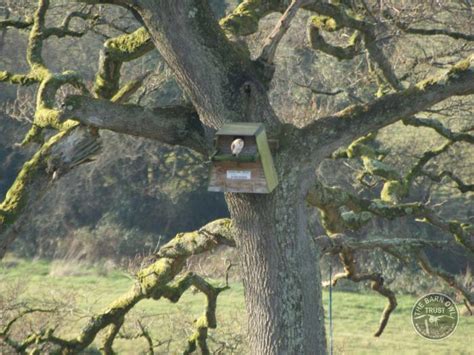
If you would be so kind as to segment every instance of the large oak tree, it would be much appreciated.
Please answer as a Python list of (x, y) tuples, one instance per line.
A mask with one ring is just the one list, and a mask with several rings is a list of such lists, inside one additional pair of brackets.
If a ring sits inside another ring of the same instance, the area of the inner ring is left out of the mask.
[[(327, 351), (321, 295), (321, 276), (317, 260), (322, 253), (339, 253), (346, 271), (335, 279), (343, 277), (356, 281), (370, 280), (373, 288), (389, 299), (377, 334), (381, 334), (396, 303), (393, 292), (386, 288), (380, 274), (358, 273), (352, 252), (357, 249), (408, 246), (420, 248), (429, 242), (397, 239), (364, 243), (350, 238), (371, 216), (422, 218), (443, 230), (473, 255), (472, 227), (461, 222), (444, 220), (422, 203), (403, 203), (413, 179), (420, 175), (427, 161), (442, 152), (430, 152), (415, 165), (408, 176), (399, 176), (380, 161), (378, 153), (367, 144), (371, 134), (400, 120), (414, 126), (431, 127), (450, 142), (473, 142), (469, 132), (453, 132), (439, 122), (414, 116), (447, 99), (474, 94), (474, 57), (468, 50), (460, 51), (465, 57), (447, 69), (416, 82), (409, 72), (401, 72), (389, 55), (392, 31), (423, 36), (443, 36), (470, 43), (473, 35), (448, 28), (426, 29), (429, 18), (418, 27), (409, 23), (414, 18), (404, 18), (397, 9), (401, 4), (389, 2), (298, 0), (246, 0), (222, 19), (217, 20), (206, 0), (80, 0), (87, 5), (107, 4), (123, 7), (132, 12), (142, 27), (132, 33), (110, 39), (104, 44), (94, 86), (90, 91), (80, 75), (72, 71), (57, 73), (50, 70), (42, 55), (43, 42), (51, 37), (79, 36), (83, 33), (72, 28), (71, 21), (77, 17), (92, 24), (99, 19), (92, 9), (70, 12), (59, 27), (47, 27), (45, 20), (50, 1), (40, 0), (32, 19), (0, 21), (0, 28), (26, 28), (29, 32), (27, 57), (29, 71), (22, 74), (0, 71), (0, 81), (21, 85), (37, 85), (35, 120), (22, 144), (39, 143), (40, 147), (32, 159), (26, 163), (0, 206), (0, 256), (4, 255), (16, 236), (15, 225), (31, 201), (44, 191), (52, 179), (58, 178), (74, 167), (93, 158), (100, 148), (98, 130), (102, 129), (149, 138), (168, 144), (185, 146), (206, 156), (211, 152), (214, 132), (226, 122), (263, 122), (270, 138), (280, 141), (274, 157), (280, 185), (270, 194), (247, 194), (229, 193), (225, 195), (232, 222), (226, 220), (213, 222), (196, 232), (179, 235), (159, 251), (155, 263), (139, 272), (137, 284), (105, 312), (93, 317), (77, 338), (70, 340), (57, 338), (52, 330), (30, 337), (20, 344), (8, 338), (12, 346), (22, 351), (36, 343), (51, 342), (71, 352), (83, 349), (91, 343), (100, 330), (109, 327), (103, 351), (109, 352), (126, 314), (136, 303), (145, 298), (177, 300), (191, 284), (206, 294), (208, 301), (206, 313), (196, 324), (196, 333), (189, 339), (187, 351), (208, 351), (206, 343), (207, 327), (215, 327), (216, 296), (224, 289), (214, 287), (198, 276), (187, 274), (175, 280), (189, 255), (209, 250), (218, 244), (235, 245), (241, 261), (249, 325), (249, 344), (254, 354), (321, 354)], [(378, 80), (378, 97), (304, 123), (277, 115), (269, 96), (275, 69), (275, 57), (278, 46), (300, 8), (313, 14), (308, 25), (308, 43), (314, 50), (344, 61), (366, 56), (367, 67)], [(192, 102), (192, 106), (162, 107), (151, 109), (125, 103), (142, 83), (142, 78), (123, 85), (120, 80), (121, 66), (156, 48), (172, 70), (179, 85)], [(382, 178), (385, 183), (379, 200), (364, 199), (336, 188), (329, 188), (316, 178), (316, 168), (337, 150), (340, 158), (360, 158), (368, 174)], [(263, 43), (258, 57), (251, 57), (244, 38), (255, 33), (262, 18), (274, 12), (281, 13), (281, 18)], [(329, 235), (314, 239), (308, 231), (308, 203), (321, 210), (321, 221)], [(447, 275), (433, 269), (423, 254), (417, 254), (423, 268), (442, 277), (462, 292), (470, 303), (473, 297)], [(58, 103), (57, 92), (64, 85), (73, 85), (78, 93)], [(332, 44), (329, 34), (342, 34), (351, 36), (346, 45)], [(461, 16), (471, 10), (461, 1), (450, 10)], [(446, 171), (465, 191), (472, 191), (472, 186)], [(59, 131), (45, 140), (43, 132), (47, 127)]]

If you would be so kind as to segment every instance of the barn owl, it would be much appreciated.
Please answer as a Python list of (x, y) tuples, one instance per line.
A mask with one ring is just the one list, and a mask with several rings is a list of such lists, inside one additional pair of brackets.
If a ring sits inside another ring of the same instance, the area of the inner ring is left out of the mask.
[(234, 156), (238, 156), (241, 152), (244, 147), (244, 140), (240, 138), (236, 138), (238, 139), (233, 140), (231, 144), (231, 149), (232, 153)]

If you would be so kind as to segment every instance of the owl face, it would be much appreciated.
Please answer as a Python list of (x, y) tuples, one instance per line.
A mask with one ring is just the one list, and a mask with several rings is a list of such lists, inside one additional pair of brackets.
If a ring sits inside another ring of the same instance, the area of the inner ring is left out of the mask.
[(244, 140), (240, 138), (236, 138), (238, 139), (233, 140), (231, 144), (231, 151), (234, 156), (238, 156), (240, 154), (244, 147)]

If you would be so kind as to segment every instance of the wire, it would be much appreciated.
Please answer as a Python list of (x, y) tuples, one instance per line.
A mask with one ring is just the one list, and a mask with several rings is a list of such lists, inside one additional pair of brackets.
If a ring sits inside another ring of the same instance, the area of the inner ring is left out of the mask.
[(333, 326), (332, 305), (332, 265), (330, 262), (329, 267), (329, 338), (330, 342), (329, 347), (329, 355), (333, 355)]

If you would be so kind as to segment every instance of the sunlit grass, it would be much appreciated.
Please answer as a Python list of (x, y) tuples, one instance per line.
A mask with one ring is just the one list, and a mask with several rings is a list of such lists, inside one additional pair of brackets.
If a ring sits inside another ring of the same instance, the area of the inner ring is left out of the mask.
[[(372, 335), (376, 329), (386, 300), (373, 293), (352, 293), (335, 291), (333, 296), (334, 346), (334, 354), (472, 354), (472, 336), (474, 332), (474, 317), (461, 317), (457, 330), (451, 337), (442, 341), (434, 342), (423, 339), (414, 332), (410, 318), (411, 308), (416, 300), (414, 296), (398, 295), (399, 304), (382, 336), (376, 339)], [(100, 276), (100, 269), (92, 267), (80, 269), (76, 276), (50, 276), (51, 264), (44, 261), (8, 261), (0, 267), (0, 292), (8, 285), (16, 282), (25, 283), (28, 287), (21, 297), (30, 302), (37, 302), (46, 298), (53, 299), (61, 299), (72, 298), (79, 312), (70, 315), (74, 322), (72, 326), (62, 330), (62, 334), (73, 338), (90, 315), (104, 308), (114, 299), (129, 289), (133, 282), (129, 276), (119, 271), (111, 271), (105, 276)], [(204, 298), (202, 294), (188, 291), (176, 305), (165, 300), (157, 301), (146, 300), (138, 304), (128, 318), (125, 328), (126, 332), (133, 333), (133, 325), (137, 318), (149, 326), (154, 337), (162, 341), (171, 339), (170, 348), (164, 345), (156, 349), (158, 353), (178, 353), (183, 347), (186, 338), (192, 330), (192, 323), (204, 310)], [(219, 347), (218, 341), (225, 341), (229, 347), (224, 353), (232, 353), (231, 347), (235, 348), (234, 353), (248, 353), (245, 343), (245, 313), (243, 290), (241, 283), (233, 283), (230, 290), (225, 291), (218, 299), (218, 329), (211, 331), (211, 346), (215, 349)], [(118, 340), (115, 345), (117, 353), (134, 354), (144, 353), (146, 346), (144, 339), (138, 340)], [(326, 309), (328, 299), (328, 293), (324, 291), (323, 300)], [(97, 341), (94, 346), (99, 347), (101, 342)]]

